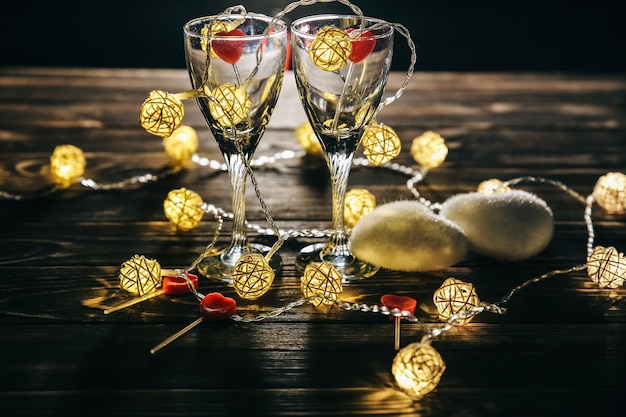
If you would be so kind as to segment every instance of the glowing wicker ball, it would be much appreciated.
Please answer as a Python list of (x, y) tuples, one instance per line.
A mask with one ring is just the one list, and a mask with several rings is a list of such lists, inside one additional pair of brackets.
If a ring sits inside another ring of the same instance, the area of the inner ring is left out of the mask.
[(448, 152), (447, 146), (443, 137), (434, 131), (427, 131), (422, 134), (414, 138), (411, 145), (410, 152), (416, 162), (422, 166), (428, 168), (434, 168), (440, 166), (446, 159)]
[(308, 121), (305, 121), (296, 128), (294, 132), (296, 138), (298, 142), (305, 151), (309, 154), (318, 155), (323, 156), (323, 150), (321, 145), (311, 125)]
[(394, 130), (389, 126), (382, 124), (375, 124), (367, 127), (363, 135), (362, 140), (365, 156), (373, 165), (378, 166), (383, 164), (393, 159), (400, 153), (401, 147), (401, 143), (400, 139)]
[(140, 296), (156, 291), (162, 284), (161, 268), (160, 264), (155, 260), (146, 258), (142, 255), (135, 255), (123, 263), (119, 271), (120, 287), (125, 290), (136, 296)]
[(352, 52), (352, 42), (349, 35), (345, 30), (332, 26), (325, 26), (320, 29), (311, 43), (309, 49), (309, 56), (313, 63), (319, 68), (326, 71), (335, 71), (340, 69), (346, 65)]
[(86, 160), (81, 149), (73, 145), (60, 145), (55, 147), (51, 156), (50, 157), (50, 170), (53, 177), (56, 182), (69, 184), (83, 175), (86, 164)]
[(477, 188), (477, 192), (484, 194), (489, 194), (500, 193), (504, 192), (511, 191), (511, 188), (503, 183), (500, 179), (489, 179), (480, 183)]
[(165, 215), (176, 228), (183, 231), (188, 231), (196, 227), (200, 222), (204, 214), (203, 206), (203, 201), (200, 195), (193, 191), (185, 188), (179, 188), (169, 192), (163, 204)]
[(626, 211), (626, 175), (619, 172), (609, 172), (599, 178), (595, 186), (592, 194), (596, 202), (609, 213), (621, 213)]
[(398, 386), (411, 397), (417, 400), (435, 389), (439, 382), (446, 368), (445, 364), (439, 353), (429, 343), (423, 343), (417, 342), (408, 345), (398, 351), (393, 361), (391, 370)]
[(166, 154), (178, 162), (185, 162), (191, 159), (199, 145), (197, 132), (192, 126), (182, 125), (173, 132), (170, 136), (163, 139), (163, 144)]
[(357, 224), (359, 220), (373, 210), (376, 206), (376, 200), (374, 195), (366, 189), (356, 188), (347, 192), (345, 196), (344, 219), (345, 224), (348, 228), (352, 228)]
[(181, 124), (184, 117), (184, 105), (175, 95), (161, 90), (153, 90), (141, 106), (140, 115), (140, 124), (148, 133), (165, 138), (171, 135)]
[(328, 306), (333, 304), (337, 297), (343, 290), (342, 284), (343, 276), (335, 266), (326, 262), (313, 262), (307, 265), (301, 278), (301, 291), (305, 297), (312, 297), (310, 302), (317, 307), (324, 305)]
[(254, 300), (265, 294), (270, 288), (275, 277), (275, 273), (264, 256), (258, 253), (251, 253), (249, 254), (244, 254), (237, 262), (233, 268), (232, 275), (234, 289), (241, 298), (250, 300)]
[[(443, 321), (447, 321), (453, 316), (459, 313), (468, 312), (480, 305), (480, 301), (475, 290), (473, 285), (454, 278), (447, 278), (444, 282), (434, 293), (433, 300), (439, 314), (439, 318)], [(453, 324), (458, 325), (462, 325), (468, 323), (476, 315), (472, 313), (458, 318)]]
[(592, 253), (587, 260), (587, 271), (590, 278), (602, 288), (609, 288), (613, 289), (623, 285), (626, 280), (626, 259), (623, 253), (618, 252), (614, 247), (609, 247), (595, 246)]
[(217, 87), (208, 94), (209, 96), (208, 104), (210, 113), (217, 123), (224, 127), (230, 127), (239, 123), (247, 117), (252, 106), (252, 101), (243, 87), (239, 87), (230, 83), (226, 83)]

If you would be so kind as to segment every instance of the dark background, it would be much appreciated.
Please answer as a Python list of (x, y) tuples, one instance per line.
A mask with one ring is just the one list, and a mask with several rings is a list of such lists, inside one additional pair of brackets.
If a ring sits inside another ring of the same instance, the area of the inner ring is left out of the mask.
[[(607, 72), (626, 71), (626, 52), (622, 41), (626, 38), (625, 24), (619, 5), (614, 2), (584, 0), (560, 1), (500, 1), (482, 0), (466, 1), (354, 0), (364, 13), (402, 24), (409, 29), (418, 53), (417, 71), (560, 71)], [(30, 65), (92, 67), (185, 68), (182, 41), (182, 26), (190, 18), (222, 12), (226, 7), (242, 4), (250, 11), (272, 15), (292, 2), (277, 0), (243, 0), (237, 1), (209, 0), (176, 1), (112, 0), (100, 2), (66, 0), (48, 1), (13, 2), (11, 10), (3, 10), (0, 16), (1, 65)], [(350, 8), (338, 2), (318, 3), (311, 6), (300, 6), (288, 15), (286, 20), (292, 20), (303, 15), (324, 12), (349, 12)], [(404, 37), (397, 35), (393, 69), (403, 70), (408, 67), (409, 51)]]

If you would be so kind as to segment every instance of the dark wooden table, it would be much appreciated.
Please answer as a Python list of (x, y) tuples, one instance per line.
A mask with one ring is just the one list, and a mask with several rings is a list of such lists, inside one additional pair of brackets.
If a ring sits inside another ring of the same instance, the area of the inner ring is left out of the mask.
[[(106, 316), (102, 310), (131, 298), (118, 284), (119, 265), (137, 253), (157, 260), (166, 269), (188, 266), (210, 241), (216, 222), (208, 215), (198, 227), (186, 233), (174, 231), (163, 213), (163, 201), (169, 190), (184, 187), (198, 192), (206, 202), (230, 211), (230, 194), (226, 173), (196, 165), (146, 184), (132, 184), (120, 190), (95, 190), (77, 185), (46, 195), (18, 201), (0, 199), (0, 347), (0, 415), (167, 416), (267, 415), (570, 416), (623, 416), (626, 366), (626, 289), (600, 289), (583, 270), (555, 276), (527, 286), (508, 301), (506, 314), (480, 313), (469, 325), (452, 328), (431, 342), (448, 366), (437, 388), (417, 402), (397, 390), (390, 368), (394, 357), (392, 322), (384, 315), (333, 308), (324, 313), (308, 303), (259, 322), (203, 323), (153, 356), (148, 350), (198, 317), (198, 301), (191, 296), (160, 296)], [(437, 202), (459, 193), (474, 191), (481, 180), (532, 176), (559, 181), (586, 197), (602, 174), (626, 169), (626, 74), (508, 73), (416, 73), (402, 97), (379, 115), (379, 120), (393, 127), (403, 141), (403, 150), (394, 162), (415, 167), (409, 149), (412, 138), (429, 129), (445, 136), (450, 152), (444, 164), (430, 171), (418, 188), (424, 197)], [(146, 133), (138, 124), (139, 106), (153, 88), (177, 93), (189, 89), (188, 75), (182, 70), (0, 68), (0, 187), (6, 194), (33, 195), (49, 186), (47, 166), (55, 145), (72, 144), (81, 148), (87, 159), (86, 176), (104, 184), (148, 173), (159, 174), (170, 164), (159, 139)], [(473, 283), (482, 301), (495, 302), (519, 284), (550, 271), (585, 263), (587, 236), (583, 204), (552, 185), (531, 182), (517, 185), (545, 200), (554, 212), (555, 233), (547, 249), (529, 259), (509, 263), (474, 255), (446, 270), (418, 273), (383, 271), (360, 283), (346, 285), (342, 300), (377, 305), (381, 295), (391, 293), (417, 298), (420, 323), (402, 323), (402, 346), (415, 342), (440, 323), (433, 317), (432, 293), (450, 276)], [(319, 159), (296, 157), (255, 168), (261, 192), (278, 226), (284, 229), (322, 229), (330, 226), (330, 190), (327, 171)], [(301, 150), (293, 131), (304, 120), (291, 73), (287, 74), (278, 107), (255, 156), (268, 156), (284, 150)], [(264, 314), (301, 298), (299, 277), (292, 265), (298, 249), (316, 238), (289, 239), (281, 250), (284, 266), (269, 292), (257, 301), (237, 300), (241, 316)], [(413, 198), (403, 174), (381, 168), (354, 166), (348, 188), (368, 188), (380, 203)], [(593, 212), (596, 244), (626, 249), (626, 215), (608, 214), (596, 207)], [(215, 144), (194, 102), (188, 102), (185, 123), (196, 128), (201, 140), (199, 155), (221, 161)], [(249, 186), (248, 221), (264, 225), (262, 210)], [(228, 285), (201, 279), (200, 290), (237, 297)], [(391, 76), (388, 91), (399, 88), (403, 73)], [(273, 237), (250, 232), (251, 238), (273, 243)], [(228, 221), (219, 240), (228, 240)]]

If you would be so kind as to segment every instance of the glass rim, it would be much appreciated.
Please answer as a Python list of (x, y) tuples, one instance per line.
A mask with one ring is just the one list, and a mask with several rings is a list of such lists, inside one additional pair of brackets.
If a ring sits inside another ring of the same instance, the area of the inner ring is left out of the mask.
[(183, 26), (184, 33), (188, 36), (198, 38), (209, 39), (209, 36), (191, 30), (190, 27), (195, 24), (205, 21), (210, 21), (214, 20), (219, 21), (231, 21), (243, 18), (247, 20), (259, 20), (268, 23), (268, 25), (273, 22), (272, 27), (273, 31), (266, 34), (259, 33), (259, 34), (239, 36), (231, 36), (220, 38), (227, 40), (252, 40), (280, 36), (288, 30), (288, 24), (283, 20), (262, 14), (256, 13), (249, 13), (245, 14), (210, 15), (197, 17), (189, 20)]
[(323, 20), (345, 20), (349, 19), (358, 20), (364, 20), (367, 22), (371, 22), (374, 24), (385, 24), (385, 31), (381, 33), (368, 36), (361, 36), (359, 40), (374, 39), (380, 39), (391, 35), (394, 31), (394, 26), (389, 22), (383, 19), (365, 15), (362, 16), (354, 14), (317, 14), (308, 16), (301, 17), (293, 21), (290, 25), (291, 33), (294, 33), (303, 38), (315, 38), (316, 35), (298, 30), (296, 27), (305, 22), (313, 22)]

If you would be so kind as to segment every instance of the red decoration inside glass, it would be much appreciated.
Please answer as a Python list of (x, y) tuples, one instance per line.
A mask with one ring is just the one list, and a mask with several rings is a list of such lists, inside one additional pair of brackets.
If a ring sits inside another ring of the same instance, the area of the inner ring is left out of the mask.
[[(360, 40), (359, 38), (364, 37), (362, 38), (372, 37), (373, 33), (368, 30), (360, 34), (359, 37), (352, 40), (352, 52), (348, 59), (354, 63), (358, 63), (364, 59), (372, 52), (374, 48), (376, 43), (376, 39), (366, 39)], [(350, 28), (346, 30), (349, 33), (356, 29)]]
[(406, 296), (401, 296), (390, 294), (386, 294), (381, 297), (381, 304), (386, 307), (390, 309), (397, 309), (401, 311), (406, 311), (410, 313), (410, 314), (414, 314), (416, 308), (417, 302), (414, 298)]
[(191, 284), (188, 283), (188, 280), (181, 276), (165, 276), (163, 279), (163, 292), (168, 295), (177, 295), (186, 294), (192, 292), (189, 285), (192, 284), (194, 289), (198, 289), (198, 278), (196, 275), (187, 273), (187, 276)]
[(223, 296), (222, 294), (216, 292), (205, 295), (200, 304), (200, 314), (204, 321), (219, 321), (224, 320), (232, 316), (236, 313), (236, 301), (232, 298)]
[(218, 57), (231, 64), (235, 64), (240, 58), (242, 56), (245, 45), (245, 40), (225, 40), (219, 38), (228, 37), (241, 37), (245, 36), (244, 32), (239, 29), (234, 29), (227, 32), (220, 32), (216, 33), (214, 38), (211, 42), (212, 49)]

